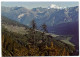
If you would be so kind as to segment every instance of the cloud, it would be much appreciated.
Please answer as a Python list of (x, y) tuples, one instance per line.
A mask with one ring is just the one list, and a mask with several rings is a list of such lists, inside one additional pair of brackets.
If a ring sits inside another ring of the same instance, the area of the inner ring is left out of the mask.
[(57, 9), (61, 9), (63, 8), (54, 4), (51, 4), (48, 9), (51, 8)]

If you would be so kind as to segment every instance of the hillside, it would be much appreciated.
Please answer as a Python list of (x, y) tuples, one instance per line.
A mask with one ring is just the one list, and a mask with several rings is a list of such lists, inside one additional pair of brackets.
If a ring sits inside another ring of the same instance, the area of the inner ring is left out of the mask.
[[(48, 33), (44, 33), (40, 31), (32, 29), (33, 28), (27, 28), (29, 27), (25, 28), (27, 27), (23, 25), (16, 22), (17, 21), (10, 20), (7, 18), (2, 16), (2, 52), (3, 56), (64, 56), (75, 55), (74, 52), (75, 52), (75, 48), (73, 44), (69, 44), (64, 42), (64, 41), (58, 39), (58, 38), (62, 38), (64, 40), (63, 38), (67, 39), (65, 38), (68, 37), (72, 37), (70, 36), (65, 36), (55, 35), (55, 34), (51, 36), (52, 35)], [(25, 29), (20, 29), (23, 28)], [(27, 32), (24, 32), (25, 31)]]
[(28, 27), (14, 20), (9, 19), (8, 17), (2, 16), (1, 17), (2, 21), (1, 19), (3, 25), (4, 24), (16, 26), (18, 26), (21, 27), (19, 26), (24, 27), (28, 28)]

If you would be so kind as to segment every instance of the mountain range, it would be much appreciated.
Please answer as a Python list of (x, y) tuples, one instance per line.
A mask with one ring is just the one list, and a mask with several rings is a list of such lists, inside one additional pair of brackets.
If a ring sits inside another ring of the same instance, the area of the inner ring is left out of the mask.
[(39, 8), (28, 9), (24, 7), (3, 7), (3, 5), (1, 9), (2, 13), (1, 12), (2, 16), (5, 16), (9, 18), (17, 21), (23, 24), (28, 25), (29, 25), (33, 18), (34, 19), (35, 19), (38, 25), (38, 26), (44, 23), (45, 23), (50, 26), (53, 26), (55, 24), (64, 23), (78, 21), (78, 6), (67, 8), (63, 9), (51, 8), (50, 9), (46, 8), (38, 7)]
[[(69, 32), (73, 30), (74, 33), (77, 28), (77, 33), (74, 34), (78, 34), (78, 27), (77, 23), (78, 25), (78, 21), (79, 17), (78, 19), (79, 15), (79, 7), (77, 6), (65, 8), (62, 9), (61, 7), (59, 8), (60, 7), (52, 4), (53, 5), (49, 6), (50, 8), (49, 9), (47, 8), (38, 7), (36, 8), (28, 9), (24, 7), (6, 7), (2, 6), (1, 9), (1, 15), (9, 18), (16, 21), (20, 22), (20, 23), (25, 25), (30, 26), (31, 21), (34, 19), (36, 21), (37, 25), (38, 28), (41, 29), (39, 27), (44, 23), (47, 25), (48, 29), (48, 31), (54, 33), (52, 32), (57, 32), (59, 34), (66, 34), (66, 33), (61, 32), (61, 33), (58, 32), (60, 28), (61, 29), (65, 32), (67, 32), (68, 35), (69, 34), (71, 33)], [(75, 27), (76, 26), (77, 26), (76, 29), (74, 29), (73, 23), (74, 25), (76, 23)], [(70, 29), (69, 27), (73, 27), (73, 28)], [(68, 27), (68, 24), (72, 24), (70, 25)]]
[[(9, 18), (10, 19), (17, 21), (20, 23), (25, 25), (30, 26), (31, 21), (34, 20), (36, 21), (37, 27), (39, 30), (40, 28), (40, 26), (45, 23), (47, 25), (47, 29), (49, 33), (54, 33), (60, 35), (72, 35), (73, 36), (70, 41), (76, 45), (76, 48), (78, 51), (79, 47), (79, 20), (78, 22), (79, 18), (78, 19), (79, 15), (79, 7), (77, 6), (65, 8), (60, 7), (55, 5), (51, 5), (50, 7), (46, 8), (39, 7), (30, 9), (28, 9), (24, 7), (6, 7), (2, 6), (1, 9), (1, 15)], [(24, 32), (23, 33), (24, 35)]]

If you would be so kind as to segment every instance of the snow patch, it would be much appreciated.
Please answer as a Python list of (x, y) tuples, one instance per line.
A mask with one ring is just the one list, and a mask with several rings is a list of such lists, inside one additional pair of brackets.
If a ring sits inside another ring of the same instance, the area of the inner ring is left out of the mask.
[(23, 14), (21, 14), (17, 17), (20, 19), (25, 15)]

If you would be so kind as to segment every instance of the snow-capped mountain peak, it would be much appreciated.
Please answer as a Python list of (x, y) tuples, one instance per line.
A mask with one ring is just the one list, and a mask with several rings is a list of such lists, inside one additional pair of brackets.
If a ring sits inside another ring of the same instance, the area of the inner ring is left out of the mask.
[(61, 9), (63, 8), (54, 4), (51, 4), (48, 8), (48, 9), (52, 8), (57, 9)]

